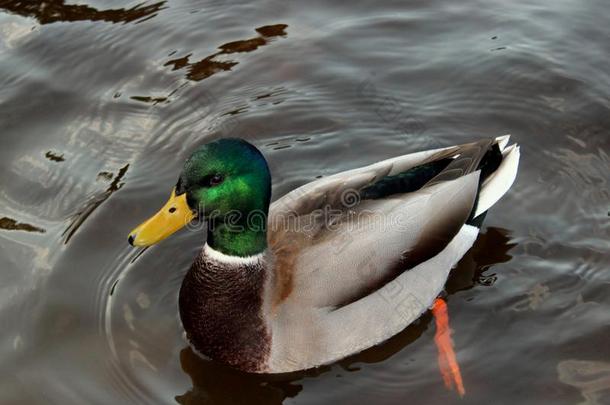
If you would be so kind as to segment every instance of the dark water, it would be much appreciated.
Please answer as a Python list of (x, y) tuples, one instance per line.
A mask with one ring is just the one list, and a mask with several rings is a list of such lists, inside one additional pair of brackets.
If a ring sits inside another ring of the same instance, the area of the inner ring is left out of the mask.
[[(126, 2), (98, 0), (0, 1), (0, 404), (180, 403), (185, 404), (285, 403), (466, 404), (497, 403), (610, 404), (610, 158), (610, 21), (606, 1), (420, 1), (339, 2), (261, 0), (248, 3), (210, 1)], [(198, 359), (183, 343), (177, 313), (177, 293), (182, 278), (204, 237), (186, 231), (141, 254), (127, 245), (126, 234), (165, 200), (185, 158), (198, 144), (223, 136), (240, 136), (258, 145), (271, 163), (275, 198), (312, 179), (400, 154), (507, 133), (522, 145), (520, 174), (510, 193), (490, 213), (477, 244), (455, 270), (447, 286), (453, 337), (467, 395), (462, 399), (444, 387), (437, 365), (432, 317), (428, 314), (387, 343), (334, 365), (289, 376), (255, 377)]]

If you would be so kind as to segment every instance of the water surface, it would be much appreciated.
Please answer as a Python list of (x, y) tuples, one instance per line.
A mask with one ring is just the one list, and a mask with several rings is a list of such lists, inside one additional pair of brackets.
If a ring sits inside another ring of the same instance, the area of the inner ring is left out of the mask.
[[(103, 0), (25, 2), (0, 0), (0, 337), (0, 402), (14, 404), (130, 403), (233, 404), (407, 403), (444, 404), (516, 403), (610, 404), (610, 188), (610, 47), (607, 5), (604, 1), (449, 1), (307, 2), (264, 0), (248, 2), (178, 0), (140, 3)], [(250, 140), (262, 150), (271, 165), (275, 198), (315, 178), (409, 152), (460, 143), (507, 133), (523, 146), (520, 173), (510, 193), (490, 212), (478, 241), (450, 277), (447, 290), (453, 337), (466, 391), (464, 399), (444, 387), (436, 362), (433, 324), (430, 313), (387, 342), (337, 364), (287, 376), (250, 376), (196, 357), (183, 342), (177, 312), (177, 295), (181, 280), (205, 235), (185, 231), (144, 252), (128, 247), (125, 235), (166, 200), (184, 160), (197, 145), (219, 137), (236, 136)]]

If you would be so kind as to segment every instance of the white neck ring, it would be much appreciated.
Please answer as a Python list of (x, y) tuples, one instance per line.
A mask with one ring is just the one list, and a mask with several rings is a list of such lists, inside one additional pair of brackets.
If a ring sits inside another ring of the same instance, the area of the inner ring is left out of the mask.
[(264, 254), (260, 253), (255, 255), (242, 257), (243, 256), (238, 256), (228, 255), (221, 252), (212, 248), (206, 243), (203, 248), (203, 251), (206, 256), (215, 261), (222, 263), (232, 264), (249, 265), (255, 264), (260, 262), (263, 258)]

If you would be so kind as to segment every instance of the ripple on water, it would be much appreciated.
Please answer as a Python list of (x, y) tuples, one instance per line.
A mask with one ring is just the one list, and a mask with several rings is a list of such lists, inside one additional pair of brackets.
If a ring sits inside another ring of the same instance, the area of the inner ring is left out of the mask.
[[(177, 0), (118, 6), (105, 0), (74, 3), (54, 0), (40, 3), (11, 1), (0, 3), (0, 182), (0, 252), (3, 267), (0, 300), (0, 320), (8, 338), (0, 347), (2, 371), (12, 377), (0, 383), (0, 397), (41, 402), (224, 403), (422, 402), (434, 403), (518, 401), (571, 403), (585, 400), (602, 403), (608, 398), (607, 348), (609, 238), (608, 203), (609, 49), (603, 1), (518, 4), (427, 1), (340, 4), (321, 1), (302, 3), (263, 0), (245, 4), (199, 3)], [(144, 252), (128, 247), (125, 234), (165, 200), (187, 155), (199, 144), (218, 137), (241, 136), (257, 144), (268, 158), (274, 178), (274, 199), (313, 179), (411, 151), (449, 145), (509, 132), (522, 146), (520, 174), (510, 193), (489, 213), (483, 233), (449, 279), (447, 290), (453, 337), (466, 388), (464, 400), (443, 388), (433, 341), (434, 329), (429, 313), (390, 341), (331, 366), (287, 376), (250, 376), (198, 358), (184, 343), (177, 313), (177, 293), (183, 277), (204, 236), (183, 232)]]

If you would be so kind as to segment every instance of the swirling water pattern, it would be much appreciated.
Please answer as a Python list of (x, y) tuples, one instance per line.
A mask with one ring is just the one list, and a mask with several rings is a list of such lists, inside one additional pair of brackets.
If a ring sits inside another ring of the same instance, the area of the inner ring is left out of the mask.
[[(259, 0), (251, 2), (178, 0), (124, 4), (110, 0), (22, 2), (0, 0), (0, 324), (0, 403), (299, 403), (524, 403), (608, 403), (610, 395), (608, 372), (610, 307), (610, 185), (610, 46), (605, 2), (465, 1), (352, 2)], [(183, 232), (146, 251), (134, 250), (126, 244), (127, 232), (166, 200), (184, 159), (198, 144), (224, 136), (244, 137), (259, 146), (272, 166), (274, 198), (316, 178), (400, 154), (507, 133), (523, 146), (520, 174), (510, 193), (489, 214), (479, 240), (451, 276), (447, 288), (453, 336), (466, 390), (464, 399), (445, 389), (436, 364), (433, 324), (429, 313), (386, 343), (334, 365), (288, 376), (250, 376), (201, 359), (186, 348), (177, 314), (177, 294), (181, 279), (205, 238), (200, 232)]]

